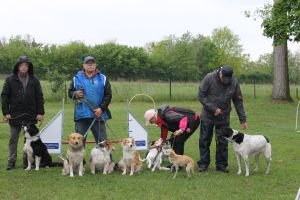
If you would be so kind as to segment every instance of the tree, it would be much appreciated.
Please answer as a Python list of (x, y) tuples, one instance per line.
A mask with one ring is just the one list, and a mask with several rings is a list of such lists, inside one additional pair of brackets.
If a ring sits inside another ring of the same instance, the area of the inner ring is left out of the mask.
[(263, 19), (262, 25), (264, 29), (264, 34), (268, 37), (273, 38), (274, 48), (274, 76), (273, 83), (272, 100), (278, 100), (291, 101), (289, 86), (288, 59), (288, 53), (287, 42), (288, 40), (298, 42), (300, 39), (300, 12), (299, 14), (300, 6), (300, 1), (290, 0), (274, 0), (273, 6), (269, 5), (265, 5), (264, 9), (258, 10), (258, 12)]
[(219, 64), (219, 55), (218, 50), (216, 46), (211, 40), (209, 37), (200, 37), (198, 38), (197, 47), (198, 47), (197, 54), (197, 64), (199, 68), (199, 72), (200, 80), (209, 72), (214, 70)]
[(242, 54), (243, 48), (242, 50), (242, 46), (239, 43), (239, 39), (238, 35), (235, 35), (228, 27), (224, 27), (222, 28), (218, 28), (213, 30), (211, 38), (212, 42), (214, 43), (218, 50), (219, 60), (219, 65), (229, 64), (233, 66), (235, 73), (235, 74), (239, 74), (244, 62), (244, 58)]

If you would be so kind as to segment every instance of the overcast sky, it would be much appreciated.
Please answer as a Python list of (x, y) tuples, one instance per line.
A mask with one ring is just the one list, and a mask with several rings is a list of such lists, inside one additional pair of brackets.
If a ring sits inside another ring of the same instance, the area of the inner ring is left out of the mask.
[[(245, 53), (249, 53), (252, 59), (257, 59), (260, 54), (268, 53), (272, 52), (272, 40), (267, 38), (262, 35), (261, 20), (255, 21), (253, 19), (247, 18), (243, 14), (245, 10), (254, 10), (263, 6), (269, 0), (82, 0), (78, 1), (74, 0), (0, 0), (0, 38), (8, 38), (12, 36), (29, 34), (38, 42), (50, 44), (63, 44), (73, 41), (80, 41), (91, 45), (104, 43), (108, 41), (116, 41), (117, 43), (132, 46), (143, 46), (149, 42), (162, 40), (166, 36), (173, 34), (178, 37), (188, 31), (193, 35), (201, 34), (205, 36), (210, 36), (213, 29), (226, 26), (234, 32), (240, 39), (240, 43), (243, 47)], [(293, 51), (299, 50), (299, 44), (290, 44), (290, 48)]]

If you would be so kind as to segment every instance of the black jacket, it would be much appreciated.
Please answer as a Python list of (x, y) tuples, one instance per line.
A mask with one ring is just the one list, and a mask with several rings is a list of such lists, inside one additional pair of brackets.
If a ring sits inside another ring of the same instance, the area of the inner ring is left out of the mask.
[[(7, 77), (3, 86), (3, 89), (1, 93), (2, 103), (2, 109), (3, 115), (10, 114), (12, 118), (9, 122), (12, 125), (20, 125), (29, 122), (36, 123), (36, 116), (39, 114), (44, 115), (44, 100), (42, 91), (41, 86), (39, 81), (33, 74), (33, 64), (27, 59), (21, 58), (16, 64), (13, 70), (13, 74)], [(17, 74), (18, 70), (19, 63), (27, 62), (29, 65), (29, 70), (28, 72), (29, 76), (27, 86), (24, 92), (23, 86)]]
[(179, 125), (182, 118), (187, 117), (188, 117), (188, 122), (187, 127), (190, 127), (194, 122), (196, 113), (193, 111), (188, 109), (175, 107), (170, 107), (167, 105), (166, 105), (158, 109), (158, 115), (164, 122), (167, 126), (168, 130), (173, 132), (179, 129)]
[[(205, 76), (201, 83), (199, 87), (198, 98), (200, 102), (201, 102), (203, 106), (201, 115), (201, 119), (209, 123), (218, 125), (223, 124), (230, 124), (231, 100), (234, 105), (240, 121), (240, 123), (246, 122), (246, 117), (243, 105), (243, 100), (242, 95), (238, 81), (233, 77), (231, 83), (227, 85), (223, 84), (220, 79), (218, 74), (218, 70), (210, 73)], [(213, 115), (218, 107), (222, 110), (223, 114), (216, 116)]]

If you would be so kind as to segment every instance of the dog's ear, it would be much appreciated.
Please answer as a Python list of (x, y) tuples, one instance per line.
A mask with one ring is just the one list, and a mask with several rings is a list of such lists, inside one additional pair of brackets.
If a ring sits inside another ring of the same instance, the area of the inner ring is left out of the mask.
[(84, 139), (83, 135), (79, 134), (81, 136), (79, 136), (81, 141), (84, 141)]
[(37, 134), (39, 133), (39, 130), (35, 124), (31, 124), (31, 127), (36, 135)]
[(237, 143), (239, 144), (243, 142), (244, 136), (244, 134), (239, 132), (237, 133), (239, 134), (234, 135), (232, 139)]

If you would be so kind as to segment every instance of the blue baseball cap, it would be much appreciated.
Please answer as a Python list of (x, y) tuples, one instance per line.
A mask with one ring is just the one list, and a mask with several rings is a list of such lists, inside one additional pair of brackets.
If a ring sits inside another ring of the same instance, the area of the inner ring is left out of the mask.
[(87, 64), (87, 62), (91, 60), (95, 62), (96, 62), (96, 59), (95, 58), (91, 56), (88, 56), (84, 58), (83, 64)]

